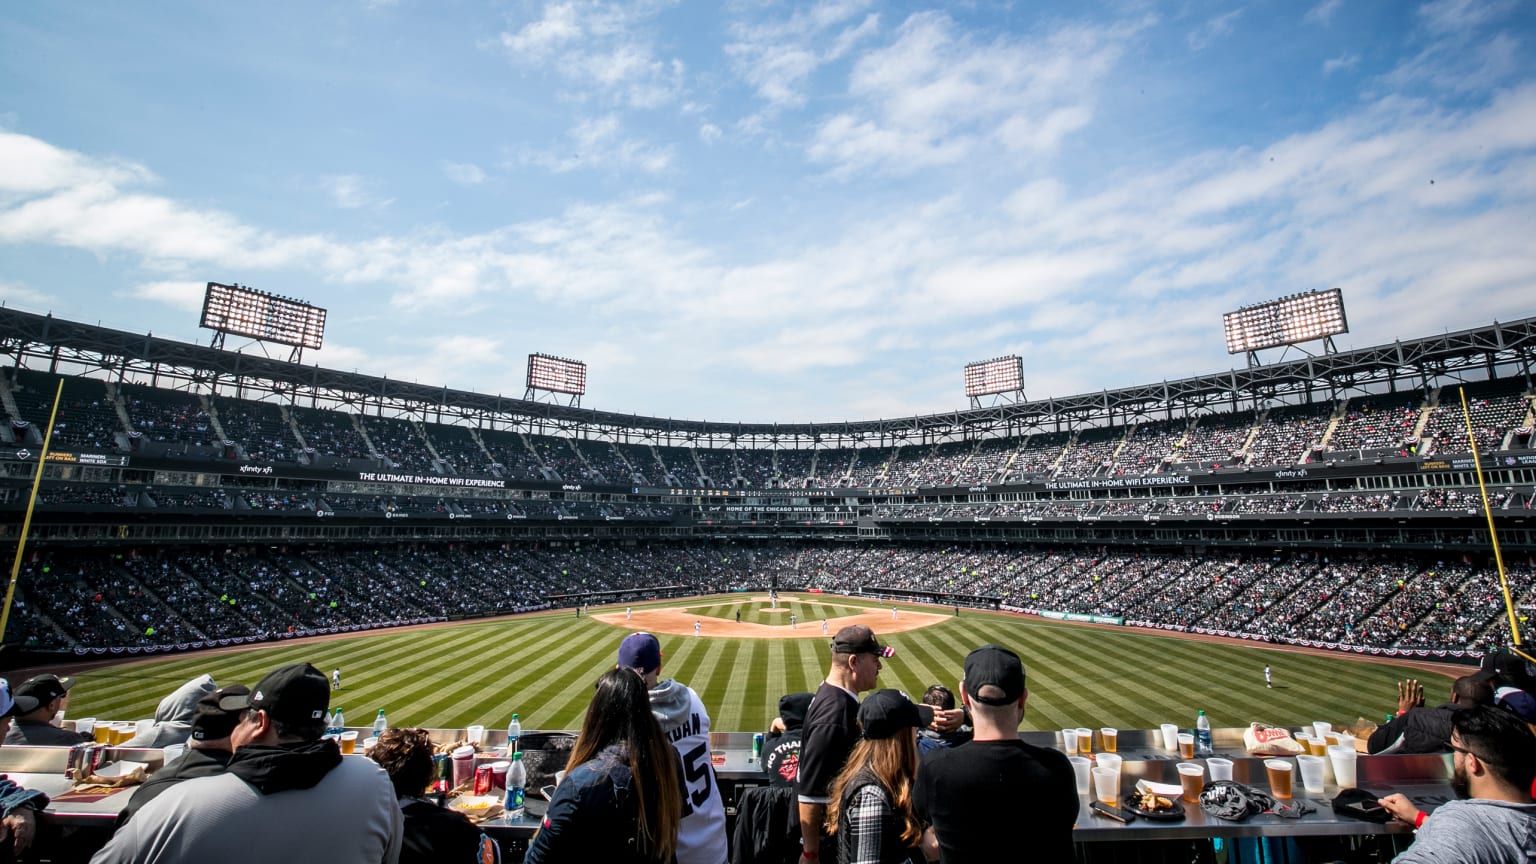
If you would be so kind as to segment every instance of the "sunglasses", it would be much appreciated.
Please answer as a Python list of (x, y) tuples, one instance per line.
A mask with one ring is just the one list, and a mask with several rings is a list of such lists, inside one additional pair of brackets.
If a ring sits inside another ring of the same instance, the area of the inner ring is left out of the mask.
[(1482, 762), (1492, 764), (1501, 764), (1501, 760), (1488, 758), (1472, 750), (1454, 744), (1450, 742), (1446, 742), (1445, 746), (1454, 751), (1473, 756)]

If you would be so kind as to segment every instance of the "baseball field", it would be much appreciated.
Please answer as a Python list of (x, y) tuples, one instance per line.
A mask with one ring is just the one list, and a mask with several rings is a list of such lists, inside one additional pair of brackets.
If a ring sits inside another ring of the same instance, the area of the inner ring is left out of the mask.
[[(1363, 717), (1378, 721), (1395, 709), (1396, 681), (1409, 676), (1422, 680), (1433, 705), (1448, 697), (1451, 678), (1436, 671), (1353, 658), (1155, 634), (1118, 628), (1052, 622), (1008, 614), (900, 605), (894, 618), (890, 607), (852, 598), (782, 597), (775, 608), (766, 597), (735, 595), (596, 609), (578, 617), (572, 610), (129, 662), (82, 671), (72, 693), (68, 716), (126, 720), (151, 717), (161, 697), (202, 672), (220, 682), (254, 684), (266, 671), (288, 662), (309, 661), (327, 673), (340, 668), (343, 688), (332, 696), (352, 726), (367, 726), (381, 707), (392, 725), (452, 728), (479, 722), (498, 729), (517, 711), (526, 729), (577, 729), (597, 676), (614, 663), (618, 642), (633, 629), (658, 633), (664, 652), (663, 677), (675, 677), (697, 690), (711, 712), (715, 731), (761, 731), (774, 715), (780, 694), (813, 690), (825, 675), (829, 653), (821, 621), (832, 631), (849, 622), (866, 621), (897, 654), (886, 662), (878, 682), (918, 696), (930, 683), (956, 684), (969, 649), (995, 642), (1016, 650), (1026, 664), (1029, 693), (1025, 729), (1054, 729), (1068, 726), (1152, 728), (1165, 721), (1191, 726), (1197, 709), (1205, 709), (1217, 727), (1260, 721), (1291, 726), (1318, 720), (1347, 724)], [(1274, 687), (1265, 688), (1264, 665), (1272, 666)]]

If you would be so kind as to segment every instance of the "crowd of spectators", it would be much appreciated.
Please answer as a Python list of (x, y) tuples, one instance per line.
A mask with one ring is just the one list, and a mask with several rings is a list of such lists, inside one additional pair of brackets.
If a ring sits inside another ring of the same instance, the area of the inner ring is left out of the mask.
[(228, 497), (222, 490), (185, 488), (158, 489), (146, 486), (145, 492), (151, 506), (159, 508), (227, 509), (232, 506)]
[(733, 450), (725, 448), (710, 448), (701, 447), (693, 449), (693, 453), (707, 485), (718, 488), (727, 488), (735, 486), (737, 477)]
[(1414, 397), (1351, 398), (1344, 415), (1335, 426), (1327, 445), (1330, 452), (1336, 451), (1348, 455), (1349, 451), (1358, 451), (1361, 456), (1394, 454), (1406, 456), (1415, 444), (1414, 435), (1421, 409), (1421, 399)]
[(317, 453), (340, 460), (355, 460), (373, 459), (373, 454), (354, 424), (353, 416), (339, 411), (331, 411), (295, 407), (291, 409), (293, 418), (307, 446)]
[(1243, 449), (1255, 424), (1254, 415), (1248, 412), (1200, 416), (1172, 457), (1173, 465), (1191, 465), (1205, 468), (1238, 464), (1244, 459)]
[[(66, 376), (53, 432), (52, 447), (115, 451), (120, 449), (117, 435), (125, 431), (102, 381)], [(40, 430), (45, 429), (53, 409), (54, 396), (60, 376), (27, 370), (18, 370), (12, 393), (21, 419)]]
[(222, 442), (216, 441), (209, 417), (198, 398), (191, 394), (134, 385), (123, 384), (118, 395), (124, 401), (133, 429), (149, 441), (169, 445), (168, 451), (173, 453), (191, 450), (213, 453)]
[[(1115, 616), (1140, 624), (1198, 627), (1263, 637), (1314, 640), (1345, 645), (1447, 649), (1487, 647), (1500, 641), (1503, 604), (1492, 568), (1464, 562), (1296, 552), (1194, 556), (1086, 549), (1043, 549), (1006, 545), (869, 544), (778, 541), (755, 544), (654, 542), (629, 545), (598, 543), (526, 546), (184, 550), (125, 555), (100, 551), (54, 551), (27, 565), (18, 616), (37, 618), (16, 632), (51, 647), (145, 645), (234, 636), (270, 637), (288, 631), (357, 624), (375, 625), (442, 615), (471, 615), (541, 604), (550, 596), (680, 586), (700, 592), (776, 582), (782, 587), (865, 593), (893, 589), (991, 596), (1011, 607)], [(1536, 561), (1507, 562), (1516, 602), (1529, 603), (1536, 588)]]
[(426, 428), (430, 438), (430, 444), (445, 468), (445, 473), (463, 476), (486, 476), (488, 465), (495, 460), (487, 455), (476, 440), (471, 429), (461, 426), (428, 424)]
[(664, 469), (667, 485), (693, 487), (701, 485), (698, 467), (694, 460), (691, 448), (685, 448), (670, 446), (655, 446), (655, 451)]
[(483, 443), (492, 456), (497, 472), (510, 479), (546, 481), (538, 456), (534, 454), (521, 433), (505, 430), (481, 430), (480, 435)]
[(259, 462), (297, 462), (298, 448), (278, 406), (274, 404), (232, 399), (217, 399), (213, 404), (213, 410), (226, 437), (241, 446), (247, 460)]
[[(1479, 452), (1487, 452), (1502, 447), (1507, 433), (1523, 424), (1531, 409), (1531, 402), (1521, 394), (1518, 386), (1502, 385), (1480, 395), (1467, 397), (1467, 413), (1470, 417), (1474, 439)], [(1460, 396), (1450, 388), (1442, 388), (1438, 404), (1430, 414), (1422, 432), (1422, 438), (1432, 441), (1433, 453), (1448, 454), (1468, 452), (1466, 419), (1463, 415)]]
[(1168, 464), (1168, 459), (1180, 441), (1187, 433), (1190, 423), (1187, 419), (1144, 422), (1134, 427), (1115, 455), (1113, 471), (1114, 476), (1137, 475), (1146, 475), (1158, 473)]
[(598, 479), (609, 484), (628, 485), (632, 483), (632, 472), (628, 464), (610, 442), (581, 439), (573, 439), (576, 448), (580, 453), (586, 465), (594, 471)]
[(1247, 449), (1247, 465), (1257, 467), (1297, 465), (1310, 458), (1314, 445), (1320, 446), (1322, 437), (1326, 433), (1333, 406), (1331, 402), (1317, 405), (1291, 406), (1271, 408), (1265, 416)]
[(86, 505), (98, 507), (126, 508), (139, 506), (139, 491), (127, 489), (123, 486), (102, 484), (85, 484), (51, 484), (43, 486), (39, 492), (38, 501), (39, 505)]
[(649, 445), (635, 444), (614, 444), (615, 450), (626, 460), (635, 481), (644, 486), (657, 486), (663, 474), (663, 470), (654, 451)]
[(368, 438), (373, 443), (373, 451), (383, 456), (390, 467), (396, 470), (425, 475), (437, 473), (438, 461), (431, 452), (419, 425), (415, 421), (396, 418), (368, 417), (360, 419)]

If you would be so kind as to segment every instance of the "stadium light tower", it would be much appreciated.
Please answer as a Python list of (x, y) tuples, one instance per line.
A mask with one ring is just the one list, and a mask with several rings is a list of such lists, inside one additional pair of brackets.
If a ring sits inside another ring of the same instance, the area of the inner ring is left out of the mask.
[(567, 397), (566, 404), (579, 407), (581, 396), (585, 393), (587, 370), (586, 363), (539, 353), (528, 355), (525, 400), (536, 401), (543, 395), (556, 403), (563, 397)]
[(299, 362), (304, 348), (319, 349), (322, 344), (327, 311), (304, 301), (283, 297), (244, 286), (208, 282), (199, 327), (216, 331), (210, 346), (222, 349), (228, 334), (250, 338), (262, 342), (274, 342), (292, 347), (289, 362)]
[(1299, 348), (1299, 344), (1322, 339), (1325, 354), (1337, 351), (1332, 336), (1349, 332), (1340, 288), (1335, 288), (1324, 291), (1311, 291), (1244, 307), (1223, 315), (1223, 323), (1229, 354), (1246, 353), (1249, 367), (1258, 366), (1257, 351), (1280, 346)]
[(1022, 359), (1017, 355), (1009, 355), (988, 360), (969, 363), (964, 368), (964, 378), (965, 392), (972, 408), (982, 407), (981, 400), (983, 396), (995, 396), (994, 405), (999, 400), (1016, 404), (1025, 400), (1022, 371)]

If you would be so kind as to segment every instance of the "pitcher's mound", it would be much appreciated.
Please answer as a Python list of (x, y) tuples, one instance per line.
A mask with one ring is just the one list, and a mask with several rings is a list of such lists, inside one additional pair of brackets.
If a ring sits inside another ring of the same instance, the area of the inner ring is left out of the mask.
[[(793, 627), (787, 623), (768, 625), (695, 615), (680, 608), (635, 609), (627, 621), (624, 611), (592, 614), (593, 620), (628, 629), (682, 636), (695, 635), (695, 623), (699, 625), (698, 636), (705, 637), (776, 639), (828, 639), (844, 626), (862, 624), (871, 628), (877, 635), (916, 630), (948, 620), (950, 616), (900, 608), (898, 619), (892, 620), (889, 610), (874, 610), (864, 613), (827, 619), (827, 634), (822, 634), (821, 619), (799, 622)], [(741, 603), (767, 603), (767, 596), (737, 601)], [(787, 616), (788, 609), (765, 610), (759, 612), (779, 612)]]

